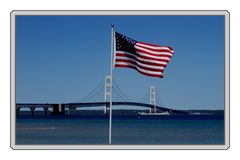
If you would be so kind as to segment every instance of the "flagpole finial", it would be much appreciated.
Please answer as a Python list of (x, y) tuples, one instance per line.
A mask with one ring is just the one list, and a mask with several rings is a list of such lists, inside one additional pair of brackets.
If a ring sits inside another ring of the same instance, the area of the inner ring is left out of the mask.
[(115, 27), (113, 23), (111, 26), (113, 29)]

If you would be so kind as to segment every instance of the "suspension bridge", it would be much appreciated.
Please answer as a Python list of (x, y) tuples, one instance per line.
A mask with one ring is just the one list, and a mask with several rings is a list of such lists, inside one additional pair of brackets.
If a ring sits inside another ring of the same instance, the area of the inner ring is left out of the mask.
[[(133, 101), (129, 98), (124, 93), (120, 88), (115, 80), (113, 80), (112, 91), (111, 88), (111, 76), (106, 76), (104, 80), (103, 78), (96, 87), (85, 96), (75, 101), (68, 103), (57, 103), (59, 104), (53, 103), (16, 103), (16, 115), (18, 116), (21, 110), (26, 109), (30, 110), (32, 117), (38, 108), (44, 110), (45, 117), (47, 116), (49, 111), (51, 111), (52, 115), (65, 115), (67, 110), (69, 115), (70, 111), (75, 111), (78, 109), (84, 108), (99, 107), (103, 107), (103, 113), (107, 115), (109, 108), (110, 104), (109, 99), (114, 91), (114, 96), (120, 98), (119, 100), (113, 100), (112, 103), (113, 106), (131, 106), (148, 108), (149, 112), (148, 113), (152, 115), (156, 115), (160, 113), (177, 114), (186, 114), (186, 112), (181, 111), (172, 109), (166, 106), (161, 99), (155, 87), (151, 86), (150, 88), (144, 95), (141, 99)], [(95, 96), (100, 98), (99, 94), (104, 89), (104, 101), (99, 100), (91, 101)]]

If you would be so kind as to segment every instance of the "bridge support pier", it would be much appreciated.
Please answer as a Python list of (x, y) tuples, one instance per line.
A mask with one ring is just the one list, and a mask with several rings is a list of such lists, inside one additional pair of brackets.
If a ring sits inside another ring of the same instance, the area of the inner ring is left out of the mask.
[(44, 108), (44, 115), (47, 116), (48, 111), (48, 107), (44, 107), (43, 110)]
[(156, 113), (156, 91), (154, 86), (151, 86), (150, 89), (150, 104), (154, 106), (154, 113)]
[(71, 113), (76, 114), (76, 107), (74, 106), (69, 106), (68, 115), (73, 114)]
[[(104, 102), (109, 102), (108, 99), (109, 98), (111, 98), (111, 93), (112, 95), (111, 90), (111, 77), (110, 76), (106, 76), (105, 79), (105, 87), (104, 98)], [(107, 110), (108, 106), (107, 103), (104, 107), (104, 114), (106, 115), (107, 114)]]
[(35, 107), (30, 107), (31, 112), (31, 116), (34, 116)]
[[(104, 113), (106, 116), (107, 112), (107, 108), (108, 108), (106, 104), (104, 107)], [(105, 102), (106, 102), (106, 101), (105, 100)]]
[(19, 116), (20, 108), (17, 108), (16, 111), (16, 116)]
[(64, 115), (65, 113), (65, 109), (64, 105), (60, 104), (53, 104), (53, 110), (52, 115)]

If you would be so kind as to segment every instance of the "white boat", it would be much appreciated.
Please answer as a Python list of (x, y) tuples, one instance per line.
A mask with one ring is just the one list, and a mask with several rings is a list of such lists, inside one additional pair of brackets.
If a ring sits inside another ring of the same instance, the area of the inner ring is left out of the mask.
[(142, 115), (169, 115), (171, 114), (167, 111), (166, 112), (156, 113), (152, 113), (140, 112), (137, 114)]

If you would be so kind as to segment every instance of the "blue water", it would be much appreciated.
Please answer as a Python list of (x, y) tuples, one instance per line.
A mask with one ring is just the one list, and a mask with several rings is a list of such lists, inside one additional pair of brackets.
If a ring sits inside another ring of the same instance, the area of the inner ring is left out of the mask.
[[(184, 144), (224, 144), (224, 120), (195, 120), (191, 119), (186, 120), (182, 119), (179, 120), (163, 119), (113, 119), (112, 126), (112, 144)], [(16, 124), (16, 144), (108, 144), (108, 127), (109, 121), (105, 119), (37, 119), (17, 119)]]

